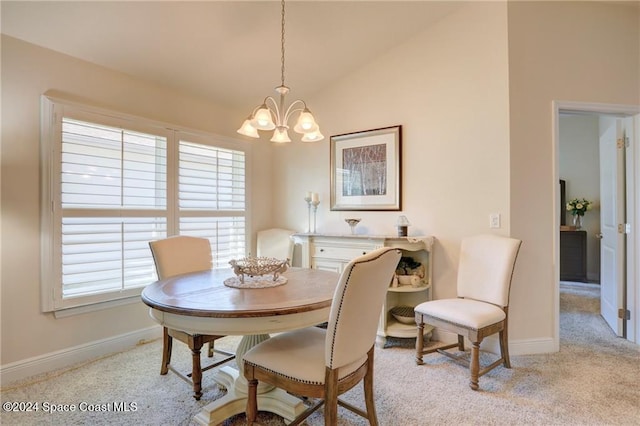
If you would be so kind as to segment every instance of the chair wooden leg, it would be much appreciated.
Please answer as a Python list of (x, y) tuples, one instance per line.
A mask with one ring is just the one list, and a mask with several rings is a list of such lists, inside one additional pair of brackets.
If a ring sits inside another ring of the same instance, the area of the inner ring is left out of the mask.
[(168, 367), (170, 363), (171, 359), (172, 349), (172, 344), (173, 338), (169, 335), (168, 328), (163, 327), (163, 344), (162, 361), (160, 375), (166, 375), (168, 371)]
[(458, 350), (460, 351), (464, 351), (464, 336), (462, 335), (458, 335)]
[(246, 409), (246, 416), (247, 424), (250, 426), (255, 422), (257, 415), (257, 392), (258, 380), (254, 379), (247, 380), (248, 386), (248, 393)]
[(325, 376), (325, 397), (324, 420), (325, 426), (333, 426), (337, 425), (338, 387), (338, 370), (336, 369), (332, 370), (327, 368)]
[(501, 351), (501, 355), (503, 359), (503, 366), (506, 368), (511, 368), (509, 355), (508, 342), (508, 337), (505, 323), (505, 329), (499, 332), (500, 347)]
[(192, 376), (191, 378), (193, 383), (194, 397), (196, 400), (200, 400), (202, 393), (201, 380), (202, 382), (202, 372), (200, 358), (201, 349), (203, 344), (201, 336), (195, 335), (190, 340), (190, 346), (192, 353)]
[(470, 376), (471, 376), (469, 385), (472, 390), (479, 390), (479, 384), (478, 382), (479, 378), (479, 361), (480, 345), (480, 341), (476, 342), (472, 342), (471, 352), (470, 369)]
[(424, 336), (424, 323), (421, 318), (417, 326), (416, 350), (416, 354), (415, 361), (417, 365), (423, 365), (423, 358)]
[(208, 345), (208, 357), (213, 357), (214, 353), (214, 341), (210, 341)]
[(378, 422), (375, 408), (375, 404), (373, 388), (374, 376), (374, 350), (373, 348), (368, 352), (367, 368), (367, 372), (364, 377), (364, 381), (363, 383), (364, 387), (365, 407), (366, 405), (367, 416), (370, 426), (377, 426)]

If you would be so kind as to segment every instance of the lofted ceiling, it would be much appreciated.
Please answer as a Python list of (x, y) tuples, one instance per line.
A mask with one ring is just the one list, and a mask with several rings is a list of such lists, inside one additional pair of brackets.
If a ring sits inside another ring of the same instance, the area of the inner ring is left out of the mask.
[[(1, 30), (4, 34), (115, 70), (213, 100), (219, 104), (233, 108), (248, 108), (260, 103), (265, 96), (276, 94), (272, 89), (280, 84), (280, 2), (274, 1), (13, 1), (2, 0), (0, 4)], [(464, 3), (449, 1), (306, 1), (286, 2), (286, 83), (291, 89), (292, 97), (306, 98), (428, 27)]]

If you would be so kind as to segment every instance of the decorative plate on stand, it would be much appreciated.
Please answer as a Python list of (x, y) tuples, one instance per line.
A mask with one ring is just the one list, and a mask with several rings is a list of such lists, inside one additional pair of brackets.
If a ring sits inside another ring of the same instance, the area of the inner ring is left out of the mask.
[(269, 288), (279, 286), (287, 283), (287, 278), (283, 276), (280, 276), (274, 279), (273, 277), (257, 276), (251, 276), (245, 277), (242, 282), (239, 277), (231, 277), (224, 280), (224, 284), (229, 287), (244, 289)]
[(229, 263), (232, 267), (236, 277), (232, 277), (225, 280), (224, 284), (229, 287), (240, 288), (267, 288), (282, 285), (287, 282), (287, 278), (279, 275), (287, 270), (289, 263), (289, 259), (281, 260), (275, 258), (263, 257), (248, 257), (237, 260), (231, 260)]

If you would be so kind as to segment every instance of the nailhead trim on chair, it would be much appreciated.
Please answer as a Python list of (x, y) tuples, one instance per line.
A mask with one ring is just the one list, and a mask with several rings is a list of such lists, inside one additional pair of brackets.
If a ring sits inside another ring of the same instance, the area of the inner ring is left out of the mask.
[[(335, 342), (335, 327), (334, 327), (331, 344), (331, 356), (329, 368), (333, 368), (333, 358)], [(342, 296), (339, 304), (338, 311), (336, 319), (336, 323), (339, 320), (342, 308), (342, 306), (344, 298), (344, 294), (346, 293), (346, 288), (345, 290), (342, 294)], [(347, 279), (347, 284), (345, 285), (348, 285), (350, 281), (349, 281), (351, 274), (353, 270), (357, 264), (354, 264), (352, 268), (349, 272), (349, 275)]]
[[(313, 358), (316, 363), (309, 371), (314, 374), (308, 378), (319, 378), (318, 363), (323, 360), (324, 378), (320, 384), (315, 380), (303, 380), (252, 362), (245, 361), (244, 373), (249, 385), (246, 413), (248, 423), (254, 424), (258, 412), (257, 389), (259, 378), (264, 375), (266, 381), (290, 390), (293, 388), (301, 392), (307, 391), (313, 395), (321, 397), (321, 401), (305, 410), (292, 420), (292, 424), (299, 424), (324, 403), (326, 425), (337, 425), (339, 405), (355, 413), (366, 418), (371, 425), (378, 425), (375, 409), (375, 399), (373, 393), (373, 371), (375, 342), (368, 348), (364, 362), (360, 356), (352, 361), (348, 361), (353, 355), (351, 351), (345, 352), (345, 356), (338, 356), (339, 361), (343, 358), (347, 368), (343, 377), (340, 377), (340, 368), (334, 368), (335, 346), (337, 342), (338, 326), (343, 315), (350, 317), (351, 312), (345, 313), (344, 299), (351, 286), (358, 289), (353, 295), (349, 294), (350, 298), (360, 296), (361, 290), (366, 291), (368, 286), (351, 285), (351, 277), (355, 268), (361, 264), (377, 260), (393, 251), (393, 256), (388, 260), (380, 261), (381, 271), (396, 265), (400, 257), (400, 250), (391, 248), (367, 255), (365, 260), (349, 263), (348, 272), (344, 270), (336, 290), (340, 292), (340, 299), (333, 301), (330, 314), (331, 342), (327, 342), (327, 335), (314, 334), (315, 339), (324, 338), (324, 352), (317, 351), (316, 344), (321, 343), (317, 340), (311, 345), (307, 346), (307, 350), (314, 350)], [(339, 399), (340, 395), (355, 386), (362, 380), (366, 411), (346, 403)], [(374, 320), (370, 326), (377, 324), (380, 307), (376, 310), (368, 310), (364, 316), (357, 307), (352, 314)], [(352, 325), (348, 325), (346, 332), (340, 333), (341, 341), (352, 337), (350, 333)], [(363, 275), (362, 279), (367, 279), (371, 275), (379, 274), (378, 267)], [(383, 281), (378, 281), (375, 286), (377, 290), (385, 290)], [(367, 330), (374, 333), (370, 336), (363, 334), (362, 337), (375, 337), (375, 329)], [(359, 348), (366, 342), (358, 340), (355, 347)], [(388, 286), (392, 275), (391, 269), (386, 285)], [(370, 299), (382, 302), (377, 296)], [(274, 346), (285, 346), (273, 341)], [(300, 376), (307, 376), (303, 372)], [(289, 386), (293, 383), (298, 386)], [(368, 306), (373, 309), (375, 305)], [(304, 388), (305, 383), (308, 387)]]
[[(346, 284), (347, 287), (350, 282), (350, 277), (352, 272), (354, 268), (360, 264), (367, 263), (376, 260), (387, 253), (392, 249), (385, 251), (379, 255), (374, 258), (369, 259), (365, 261), (360, 261), (353, 264), (353, 266), (349, 272), (349, 276), (347, 277)], [(335, 331), (332, 336), (331, 349), (331, 356), (329, 368), (333, 368), (333, 357), (335, 341)], [(336, 318), (336, 323), (339, 320), (342, 309), (343, 302), (346, 291), (346, 287), (344, 292), (342, 292), (342, 296), (338, 308), (338, 312)]]
[[(257, 368), (261, 369), (277, 376), (285, 378), (292, 381), (296, 381), (300, 383), (312, 385), (317, 385), (321, 386), (325, 384), (322, 382), (302, 380), (298, 378), (288, 375), (284, 375), (279, 372), (270, 369), (264, 368), (266, 367), (247, 361), (243, 361), (247, 364)], [(366, 363), (366, 361), (350, 374), (344, 377), (339, 379), (341, 381), (347, 379), (355, 374), (355, 373), (360, 367)]]

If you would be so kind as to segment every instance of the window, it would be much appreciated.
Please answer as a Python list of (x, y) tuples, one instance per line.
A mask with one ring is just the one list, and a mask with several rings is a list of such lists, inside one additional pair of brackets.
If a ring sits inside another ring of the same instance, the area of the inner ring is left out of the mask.
[(211, 241), (215, 267), (227, 267), (230, 259), (244, 256), (246, 252), (246, 153), (235, 146), (212, 136), (170, 129), (158, 123), (43, 97), (42, 151), (43, 183), (42, 240), (42, 302), (44, 311), (54, 311), (139, 296), (142, 287), (157, 279), (148, 241), (178, 234), (206, 237)]

